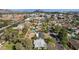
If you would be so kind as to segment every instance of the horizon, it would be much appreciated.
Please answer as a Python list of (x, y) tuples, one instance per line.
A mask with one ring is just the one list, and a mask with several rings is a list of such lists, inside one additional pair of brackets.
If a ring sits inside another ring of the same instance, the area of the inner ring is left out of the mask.
[(79, 12), (79, 9), (10, 9), (8, 10), (13, 10), (21, 12), (33, 12), (37, 10), (38, 10), (46, 12)]

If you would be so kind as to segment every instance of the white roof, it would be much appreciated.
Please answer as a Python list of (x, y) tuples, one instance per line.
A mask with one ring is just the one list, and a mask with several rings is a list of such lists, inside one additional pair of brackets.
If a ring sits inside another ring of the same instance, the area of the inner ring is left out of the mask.
[(27, 18), (26, 20), (25, 18), (25, 21), (29, 21), (30, 19), (31, 18)]
[(16, 27), (19, 29), (23, 29), (24, 28), (24, 24), (20, 24)]
[(79, 29), (77, 29), (76, 32), (77, 35), (79, 33)]
[(34, 41), (35, 48), (47, 47), (45, 46), (47, 46), (44, 40), (45, 39), (40, 38), (35, 40)]
[(36, 36), (39, 37), (39, 35), (40, 34), (36, 33)]

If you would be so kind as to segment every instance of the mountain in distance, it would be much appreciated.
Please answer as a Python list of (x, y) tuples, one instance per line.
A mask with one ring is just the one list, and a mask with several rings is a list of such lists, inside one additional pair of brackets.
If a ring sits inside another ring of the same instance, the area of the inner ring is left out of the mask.
[(44, 10), (38, 9), (34, 11), (32, 12), (46, 12)]
[(0, 13), (9, 13), (22, 12), (78, 12), (79, 14), (79, 9), (0, 9)]
[(15, 11), (20, 12), (79, 12), (79, 9), (14, 9)]

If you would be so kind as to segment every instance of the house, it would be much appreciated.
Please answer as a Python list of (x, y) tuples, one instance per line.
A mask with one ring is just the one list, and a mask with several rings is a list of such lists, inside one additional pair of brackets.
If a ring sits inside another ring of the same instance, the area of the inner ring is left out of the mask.
[(24, 26), (24, 24), (20, 24), (16, 27), (20, 30), (23, 30)]
[(64, 15), (63, 14), (59, 14), (58, 17), (58, 19), (64, 19)]
[(77, 29), (75, 33), (78, 34), (79, 34), (79, 29)]
[(41, 48), (47, 49), (47, 45), (44, 40), (45, 39), (40, 38), (35, 40), (34, 41), (34, 47), (38, 49), (43, 49)]
[(20, 24), (16, 27), (13, 27), (13, 29), (23, 30), (24, 26), (24, 24)]
[(56, 14), (54, 14), (54, 19), (57, 20), (58, 19), (58, 15)]
[(79, 49), (79, 40), (75, 40), (71, 39), (69, 42), (68, 46), (73, 49), (75, 50)]

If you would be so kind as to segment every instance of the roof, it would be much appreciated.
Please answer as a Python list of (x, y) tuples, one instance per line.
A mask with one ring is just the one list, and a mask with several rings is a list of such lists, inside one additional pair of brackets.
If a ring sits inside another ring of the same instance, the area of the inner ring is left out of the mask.
[(43, 38), (43, 33), (41, 32), (37, 32), (36, 34), (37, 38)]
[(71, 44), (77, 49), (79, 49), (79, 40), (70, 40)]
[(35, 40), (34, 41), (35, 48), (47, 47), (45, 46), (47, 46), (44, 40), (45, 39), (40, 38)]

